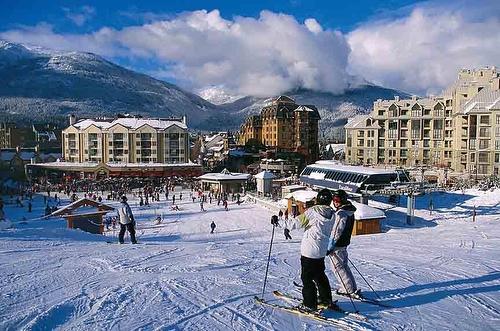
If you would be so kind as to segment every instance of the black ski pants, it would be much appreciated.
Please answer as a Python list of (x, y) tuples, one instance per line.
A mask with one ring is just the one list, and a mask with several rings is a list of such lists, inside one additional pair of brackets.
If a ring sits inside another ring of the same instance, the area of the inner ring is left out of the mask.
[(120, 243), (124, 243), (124, 235), (126, 230), (128, 230), (129, 234), (130, 234), (131, 242), (135, 244), (137, 241), (135, 235), (135, 222), (130, 222), (132, 223), (124, 224), (120, 223), (119, 241)]
[(325, 267), (324, 258), (314, 259), (303, 256), (301, 256), (301, 278), (303, 285), (302, 293), (303, 297), (303, 302), (305, 306), (316, 311), (318, 302), (317, 292), (319, 292), (319, 302), (326, 304), (330, 304), (332, 301), (331, 289), (328, 278), (325, 273)]

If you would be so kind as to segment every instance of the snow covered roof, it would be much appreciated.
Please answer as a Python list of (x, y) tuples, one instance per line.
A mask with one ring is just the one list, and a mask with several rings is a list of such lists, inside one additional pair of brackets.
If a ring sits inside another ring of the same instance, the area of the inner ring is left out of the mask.
[(482, 113), (491, 111), (493, 109), (500, 109), (500, 90), (493, 90), (488, 87), (485, 87), (472, 98), (462, 106), (460, 112), (464, 114), (477, 112)]
[(266, 171), (262, 171), (254, 176), (254, 178), (261, 179), (273, 179), (277, 177), (271, 172), (267, 171)]
[[(377, 120), (372, 119), (370, 115), (358, 115), (348, 121), (344, 128), (367, 128), (378, 129), (381, 127), (377, 124)], [(367, 120), (371, 120), (371, 124), (367, 126)]]
[(333, 152), (343, 151), (344, 147), (345, 149), (345, 144), (329, 144), (325, 146), (325, 151), (329, 151), (331, 148)]
[(365, 204), (359, 203), (355, 201), (351, 201), (351, 202), (356, 208), (356, 210), (354, 214), (356, 220), (378, 219), (385, 218), (385, 214), (382, 210), (369, 206)]
[(181, 121), (172, 120), (154, 119), (130, 118), (118, 118), (110, 121), (87, 119), (78, 122), (72, 125), (79, 129), (85, 129), (92, 125), (94, 125), (102, 129), (107, 129), (117, 124), (119, 124), (130, 129), (137, 129), (145, 125), (148, 125), (156, 129), (163, 130), (175, 125), (186, 130), (187, 128), (186, 124)]
[[(80, 215), (99, 212), (102, 211), (109, 211), (114, 210), (114, 208), (99, 202), (85, 198), (82, 198), (78, 200), (53, 212), (50, 216), (62, 216), (70, 214), (71, 215)], [(78, 210), (78, 213), (74, 213), (75, 210)]]
[(208, 173), (198, 177), (197, 178), (197, 179), (202, 180), (225, 181), (232, 180), (238, 180), (242, 181), (246, 180), (250, 178), (250, 174), (237, 173), (233, 173), (229, 172), (226, 168), (222, 172), (218, 173)]
[(318, 193), (316, 191), (310, 190), (299, 190), (292, 192), (285, 195), (285, 198), (288, 199), (292, 198), (297, 201), (303, 202), (307, 202), (312, 200), (315, 199)]
[(344, 165), (334, 161), (326, 160), (320, 160), (313, 164), (306, 166), (309, 167), (315, 167), (323, 169), (329, 169), (347, 172), (351, 172), (370, 175), (373, 174), (393, 174), (394, 170), (374, 168), (367, 167), (361, 166), (356, 166)]

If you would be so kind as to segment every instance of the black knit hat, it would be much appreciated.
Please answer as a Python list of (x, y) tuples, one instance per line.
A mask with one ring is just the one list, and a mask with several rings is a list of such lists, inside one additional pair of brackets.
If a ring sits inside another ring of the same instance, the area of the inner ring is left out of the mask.
[(316, 198), (316, 204), (319, 205), (325, 205), (329, 206), (331, 204), (332, 200), (332, 194), (330, 190), (328, 189), (323, 189), (319, 191)]

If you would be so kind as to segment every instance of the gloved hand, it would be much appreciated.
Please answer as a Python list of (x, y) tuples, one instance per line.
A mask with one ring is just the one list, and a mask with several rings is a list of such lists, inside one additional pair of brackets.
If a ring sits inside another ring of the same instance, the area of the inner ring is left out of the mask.
[(278, 217), (277, 215), (273, 215), (271, 218), (271, 223), (274, 227), (275, 226), (278, 224)]

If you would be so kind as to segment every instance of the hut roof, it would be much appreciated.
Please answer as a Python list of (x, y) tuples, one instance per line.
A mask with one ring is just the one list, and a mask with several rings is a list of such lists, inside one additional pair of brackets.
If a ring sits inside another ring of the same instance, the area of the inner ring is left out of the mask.
[(299, 190), (287, 194), (284, 198), (289, 199), (293, 197), (294, 200), (302, 202), (307, 202), (312, 200), (316, 198), (317, 194), (317, 192), (316, 191), (308, 190)]
[(53, 212), (50, 216), (59, 216), (81, 214), (85, 214), (105, 212), (114, 210), (114, 208), (110, 206), (95, 201), (87, 198), (83, 198), (76, 201)]
[(356, 210), (354, 214), (356, 220), (357, 220), (380, 219), (385, 218), (385, 213), (381, 210), (355, 201), (351, 201), (352, 203), (356, 208)]

